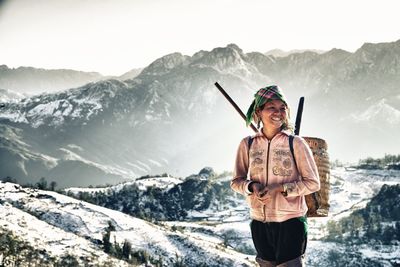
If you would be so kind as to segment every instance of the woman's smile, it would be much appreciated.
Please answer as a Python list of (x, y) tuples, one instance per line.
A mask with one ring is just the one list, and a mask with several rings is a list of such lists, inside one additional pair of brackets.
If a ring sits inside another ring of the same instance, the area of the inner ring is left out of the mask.
[(271, 119), (275, 121), (280, 121), (283, 119), (279, 117), (272, 117)]

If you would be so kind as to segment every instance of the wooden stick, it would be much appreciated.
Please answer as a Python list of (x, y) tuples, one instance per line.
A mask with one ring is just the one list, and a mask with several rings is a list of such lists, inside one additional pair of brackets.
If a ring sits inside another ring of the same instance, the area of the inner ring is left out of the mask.
[[(226, 92), (218, 83), (219, 82), (215, 82), (215, 85), (219, 90), (225, 97), (235, 109), (244, 120), (246, 121), (246, 117), (239, 107), (237, 105), (233, 100)], [(251, 123), (250, 122), (250, 126), (255, 133), (258, 133), (258, 131), (256, 127)]]
[(295, 125), (295, 129), (294, 133), (295, 135), (299, 135), (300, 131), (301, 122), (303, 110), (304, 102), (304, 97), (300, 97), (298, 107), (296, 118)]

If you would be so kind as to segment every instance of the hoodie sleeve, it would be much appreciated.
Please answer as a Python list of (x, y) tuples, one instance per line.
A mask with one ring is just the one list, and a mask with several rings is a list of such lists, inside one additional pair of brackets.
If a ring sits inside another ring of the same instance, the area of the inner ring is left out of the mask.
[(287, 192), (287, 196), (294, 196), (307, 195), (320, 190), (320, 182), (317, 167), (313, 157), (312, 152), (307, 143), (303, 138), (295, 136), (294, 141), (294, 152), (300, 178), (299, 180), (291, 183), (285, 183), (284, 186)]
[(249, 164), (248, 147), (248, 136), (240, 142), (237, 152), (235, 164), (234, 168), (233, 177), (230, 184), (231, 187), (234, 191), (243, 195), (248, 195), (252, 193), (249, 190), (249, 186), (251, 182), (250, 180), (247, 180), (247, 176)]

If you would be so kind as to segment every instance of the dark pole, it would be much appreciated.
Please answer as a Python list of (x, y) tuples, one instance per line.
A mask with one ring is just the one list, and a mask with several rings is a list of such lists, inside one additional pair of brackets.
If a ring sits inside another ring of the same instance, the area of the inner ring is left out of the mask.
[(295, 129), (294, 133), (295, 135), (299, 135), (300, 131), (301, 122), (303, 110), (304, 102), (304, 97), (300, 97), (298, 107), (296, 118), (295, 125)]
[[(239, 107), (237, 105), (232, 99), (226, 92), (218, 83), (219, 82), (215, 82), (215, 85), (219, 90), (231, 104), (243, 119), (246, 121), (246, 117)], [(250, 122), (250, 126), (256, 134), (258, 131), (256, 127), (251, 123)]]

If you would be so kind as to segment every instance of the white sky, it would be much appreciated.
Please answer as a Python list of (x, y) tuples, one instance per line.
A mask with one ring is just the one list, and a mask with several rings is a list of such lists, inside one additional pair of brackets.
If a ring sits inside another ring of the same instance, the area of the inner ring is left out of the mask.
[(260, 0), (60, 0), (0, 0), (0, 64), (5, 64), (10, 67), (29, 66), (51, 69), (60, 68), (99, 72), (106, 75), (120, 75), (134, 68), (145, 67), (156, 59), (169, 53), (178, 52), (190, 56), (200, 50), (208, 50), (235, 42), (245, 53), (254, 51), (263, 52), (276, 48), (284, 50), (299, 49), (316, 49), (327, 50), (338, 48), (353, 52), (365, 42), (392, 42), (400, 39), (400, 0), (394, 0)]

